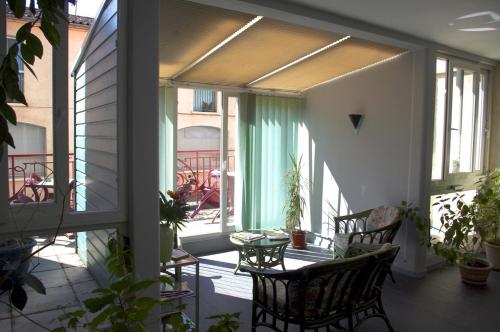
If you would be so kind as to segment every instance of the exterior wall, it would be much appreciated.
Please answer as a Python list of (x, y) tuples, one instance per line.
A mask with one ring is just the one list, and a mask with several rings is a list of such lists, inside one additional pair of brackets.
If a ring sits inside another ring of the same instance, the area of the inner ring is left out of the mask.
[[(206, 126), (221, 129), (222, 101), (222, 92), (217, 92), (216, 112), (199, 112), (193, 111), (194, 90), (190, 89), (178, 88), (178, 108), (177, 129), (180, 130), (188, 127), (199, 126)], [(236, 111), (237, 105), (230, 103), (228, 107), (228, 150), (234, 150), (235, 146), (236, 133), (235, 132)], [(196, 147), (194, 143), (192, 149), (198, 149), (201, 147)]]
[[(28, 105), (16, 104), (13, 105), (18, 117), (18, 122), (32, 124), (45, 127), (47, 135), (46, 144), (46, 153), (53, 153), (52, 130), (52, 48), (39, 29), (35, 28), (33, 33), (40, 38), (44, 49), (44, 54), (41, 60), (37, 58), (33, 69), (37, 76), (36, 79), (26, 68), (24, 72), (24, 90)], [(70, 25), (68, 33), (69, 43), (68, 55), (69, 71), (72, 69), (84, 40), (90, 27), (77, 25)], [(68, 76), (69, 106), (69, 137), (73, 137), (73, 115), (74, 111), (73, 88), (73, 80)], [(7, 37), (14, 37), (18, 29), (28, 21), (7, 17)], [(69, 152), (73, 153), (73, 140), (69, 139)], [(15, 150), (11, 152), (15, 154)]]
[[(418, 105), (423, 84), (415, 73), (425, 72), (421, 60), (423, 55), (418, 53), (407, 53), (390, 61), (349, 75), (307, 92), (303, 126), (299, 131), (299, 150), (303, 157), (304, 177), (308, 180), (305, 222), (312, 231), (332, 234), (327, 229), (326, 224), (332, 216), (361, 211), (383, 205), (399, 206), (402, 200), (411, 201), (420, 206), (430, 204), (419, 200), (421, 192), (420, 183), (426, 180), (420, 176), (424, 162), (421, 153), (424, 139), (422, 119), (423, 105)], [(403, 245), (396, 263), (402, 270), (418, 274), (425, 270), (425, 262), (421, 259), (418, 239), (410, 225), (403, 225), (396, 241)], [(357, 135), (348, 115), (352, 113), (364, 114)]]

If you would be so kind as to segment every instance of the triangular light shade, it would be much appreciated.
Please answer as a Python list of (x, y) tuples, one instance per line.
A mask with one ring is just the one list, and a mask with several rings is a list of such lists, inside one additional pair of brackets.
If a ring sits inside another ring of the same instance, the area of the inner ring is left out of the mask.
[(357, 130), (363, 115), (361, 114), (349, 114), (349, 117), (352, 123), (355, 130)]

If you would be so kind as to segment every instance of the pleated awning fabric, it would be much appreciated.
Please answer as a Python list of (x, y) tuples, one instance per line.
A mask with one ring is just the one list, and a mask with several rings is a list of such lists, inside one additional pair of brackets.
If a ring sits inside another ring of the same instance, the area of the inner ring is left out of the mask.
[[(321, 83), (395, 56), (407, 50), (355, 38), (346, 38), (342, 35), (267, 18), (255, 20), (255, 16), (243, 13), (181, 0), (162, 1), (160, 24), (160, 78), (184, 82), (291, 91), (302, 91)], [(314, 54), (322, 48), (326, 49)], [(296, 61), (305, 57), (308, 59)]]

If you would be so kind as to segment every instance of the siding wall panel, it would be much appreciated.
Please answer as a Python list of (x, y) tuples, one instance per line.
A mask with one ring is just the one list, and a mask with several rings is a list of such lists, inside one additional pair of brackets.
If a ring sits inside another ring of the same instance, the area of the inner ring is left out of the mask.
[[(112, 0), (106, 2), (84, 47), (75, 75), (75, 174), (76, 184), (75, 205), (77, 211), (112, 211), (118, 209), (118, 172), (117, 125), (118, 121), (117, 92), (117, 55), (118, 25), (117, 0)], [(108, 256), (107, 241), (111, 230), (88, 231), (81, 237), (87, 246), (80, 246), (86, 249), (85, 255), (88, 269), (100, 285), (105, 285), (109, 280), (109, 274), (106, 268), (106, 260)]]

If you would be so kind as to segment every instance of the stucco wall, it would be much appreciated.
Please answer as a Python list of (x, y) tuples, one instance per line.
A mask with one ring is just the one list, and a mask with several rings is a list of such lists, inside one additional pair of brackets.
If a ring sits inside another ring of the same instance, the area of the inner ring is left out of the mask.
[[(300, 130), (300, 152), (303, 158), (304, 174), (309, 183), (307, 187), (307, 211), (304, 222), (312, 231), (328, 233), (327, 223), (332, 216), (355, 212), (383, 205), (399, 206), (401, 201), (408, 200), (422, 205), (429, 202), (419, 202), (421, 191), (420, 185), (423, 162), (422, 145), (424, 141), (422, 120), (423, 110), (423, 80), (419, 73), (424, 72), (424, 52), (405, 54), (388, 62), (349, 75), (307, 92), (303, 126)], [(397, 264), (401, 269), (411, 273), (421, 273), (426, 266), (421, 256), (420, 244), (411, 225), (403, 225), (396, 241), (402, 245)], [(363, 118), (357, 134), (348, 116), (352, 113), (362, 114)]]
[[(53, 149), (52, 134), (52, 48), (43, 35), (40, 29), (36, 28), (32, 31), (41, 41), (44, 49), (44, 53), (42, 59), (36, 59), (33, 69), (37, 76), (36, 79), (26, 68), (24, 72), (24, 90), (26, 99), (28, 103), (27, 107), (21, 104), (13, 104), (15, 109), (20, 123), (27, 123), (45, 127), (47, 135), (46, 144), (47, 149), (46, 153), (52, 153)], [(68, 58), (69, 72), (71, 72), (80, 50), (88, 31), (88, 27), (70, 25), (69, 30)], [(73, 90), (73, 79), (68, 76), (69, 106), (69, 137), (73, 138), (73, 111), (74, 107)], [(15, 19), (10, 16), (7, 20), (7, 37), (15, 37), (17, 30), (27, 21)], [(73, 153), (73, 140), (69, 139), (69, 151)]]

